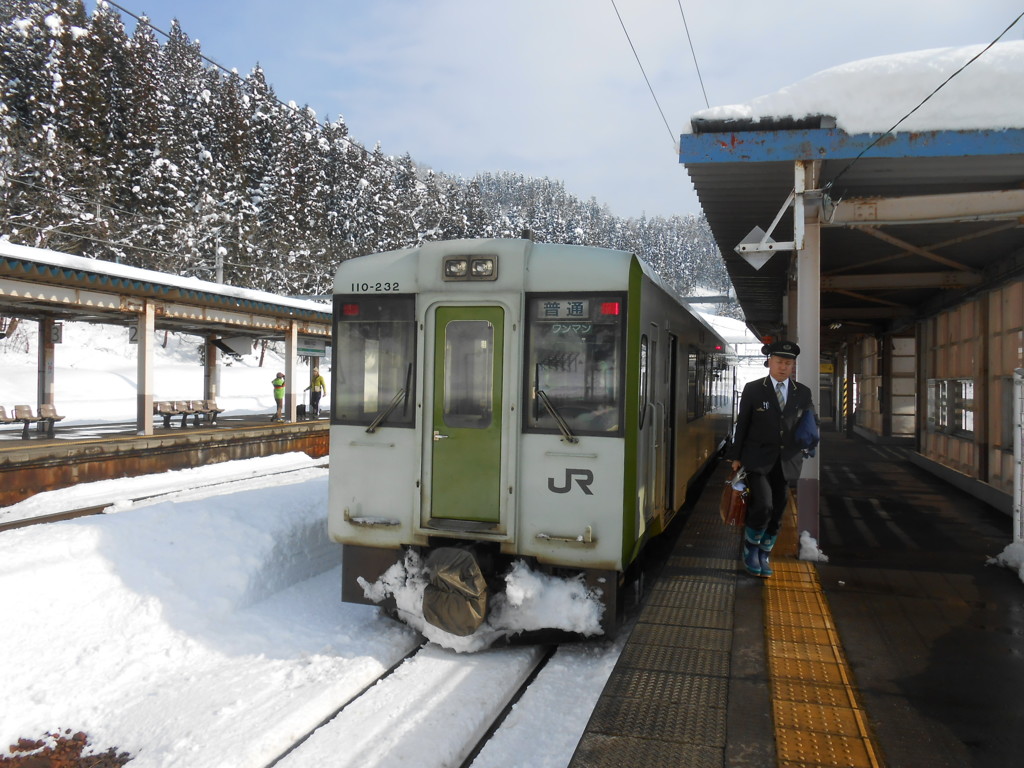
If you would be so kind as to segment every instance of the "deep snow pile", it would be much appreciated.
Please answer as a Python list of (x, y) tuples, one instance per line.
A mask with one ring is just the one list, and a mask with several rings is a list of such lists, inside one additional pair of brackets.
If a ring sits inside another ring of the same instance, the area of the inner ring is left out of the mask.
[[(858, 60), (818, 72), (805, 79), (747, 103), (709, 108), (693, 114), (695, 120), (757, 120), (782, 117), (833, 116), (838, 127), (850, 134), (886, 132), (937, 88), (942, 89), (900, 124), (899, 131), (970, 130), (1017, 128), (1024, 126), (1024, 101), (1019, 96), (1024, 76), (1024, 41), (999, 42), (983, 53), (984, 45), (922, 50)], [(943, 86), (944, 82), (980, 53), (979, 57)]]
[(0, 745), (13, 744), (20, 737), (34, 738), (57, 725), (86, 731), (97, 748), (116, 746), (137, 756), (133, 764), (155, 766), (261, 764), (288, 746), (295, 733), (312, 727), (336, 707), (337, 699), (360, 690), (418, 642), (412, 631), (379, 616), (376, 608), (339, 603), (338, 548), (327, 540), (325, 529), (326, 469), (320, 479), (185, 503), (166, 503), (122, 513), (0, 533), (0, 610), (6, 625), (0, 636), (0, 674), (5, 692), (0, 710)]
[(260, 477), (266, 486), (278, 485), (281, 480), (275, 475), (285, 472), (303, 472), (290, 478), (294, 481), (322, 474), (317, 468), (325, 466), (330, 459), (313, 459), (300, 451), (238, 461), (232, 461), (135, 477), (115, 478), (38, 493), (20, 502), (0, 508), (0, 523), (60, 513), (105, 504), (111, 505), (104, 511), (113, 512), (145, 506), (167, 500), (184, 501), (193, 496), (204, 497), (209, 494), (208, 487), (215, 484), (244, 483), (250, 489), (254, 487), (253, 480)]

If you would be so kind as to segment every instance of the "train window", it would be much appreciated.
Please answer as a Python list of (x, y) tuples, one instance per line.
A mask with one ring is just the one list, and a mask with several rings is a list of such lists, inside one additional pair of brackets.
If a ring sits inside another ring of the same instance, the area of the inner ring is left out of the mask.
[(647, 334), (642, 334), (640, 344), (640, 359), (639, 382), (640, 399), (639, 418), (639, 428), (642, 429), (644, 425), (647, 406), (650, 400), (649, 391), (649, 362), (651, 358), (649, 351), (649, 340)]
[(558, 418), (563, 419), (573, 434), (617, 434), (622, 427), (623, 347), (625, 304), (622, 296), (589, 295), (530, 296), (527, 302), (527, 340), (524, 395), (524, 430), (558, 433)]
[(484, 429), (490, 426), (493, 408), (493, 373), (494, 327), (490, 322), (480, 320), (453, 320), (445, 326), (444, 423), (450, 427)]
[(687, 361), (687, 420), (692, 421), (696, 419), (698, 415), (698, 385), (699, 377), (697, 352), (693, 351), (689, 351)]
[(332, 411), (334, 420), (345, 424), (368, 425), (376, 423), (380, 427), (412, 427), (415, 413), (413, 392), (416, 334), (414, 296), (342, 296), (335, 296), (334, 367), (334, 401)]

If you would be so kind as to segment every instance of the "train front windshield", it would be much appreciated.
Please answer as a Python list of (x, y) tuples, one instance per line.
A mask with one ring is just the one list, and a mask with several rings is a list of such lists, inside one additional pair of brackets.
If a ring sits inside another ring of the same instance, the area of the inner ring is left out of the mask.
[(531, 431), (558, 431), (557, 418), (562, 418), (574, 434), (618, 434), (623, 423), (623, 376), (625, 304), (622, 296), (533, 296), (527, 301), (528, 339), (525, 394), (527, 399), (524, 429)]
[(412, 427), (415, 413), (412, 394), (415, 354), (416, 332), (414, 296), (365, 296), (343, 296), (335, 298), (335, 365), (333, 370), (335, 399), (332, 410), (336, 421), (348, 424), (388, 427)]

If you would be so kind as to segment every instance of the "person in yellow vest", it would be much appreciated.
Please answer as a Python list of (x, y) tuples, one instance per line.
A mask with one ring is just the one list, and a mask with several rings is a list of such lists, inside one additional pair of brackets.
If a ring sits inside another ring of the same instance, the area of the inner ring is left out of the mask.
[(323, 394), (326, 394), (326, 384), (324, 378), (321, 376), (318, 368), (314, 368), (312, 372), (313, 376), (311, 383), (312, 384), (303, 391), (311, 391), (310, 400), (310, 407), (306, 418), (317, 419), (319, 415), (319, 403)]
[(274, 398), (276, 402), (277, 410), (275, 416), (271, 417), (273, 421), (283, 421), (283, 406), (285, 394), (285, 373), (278, 372), (272, 382)]

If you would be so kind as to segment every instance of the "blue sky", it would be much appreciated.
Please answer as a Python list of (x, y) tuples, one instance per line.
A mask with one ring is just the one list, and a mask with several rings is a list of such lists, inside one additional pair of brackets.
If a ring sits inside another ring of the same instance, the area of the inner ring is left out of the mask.
[[(370, 148), (379, 142), (385, 154), (404, 155), (440, 171), (468, 176), (484, 171), (510, 171), (562, 180), (570, 192), (583, 199), (595, 198), (618, 216), (699, 214), (699, 205), (673, 144), (691, 115), (706, 107), (680, 11), (682, 5), (711, 107), (740, 103), (778, 90), (822, 70), (862, 58), (929, 48), (988, 43), (1024, 9), (1020, 0), (861, 0), (851, 4), (814, 0), (610, 0), (186, 0), (118, 0), (118, 4), (167, 31), (173, 17), (209, 58), (245, 73), (259, 62), (280, 99), (311, 106), (321, 119), (343, 117), (354, 138)], [(617, 7), (661, 107), (654, 102), (617, 15)], [(1024, 21), (1008, 33), (1005, 40), (1024, 40)]]

